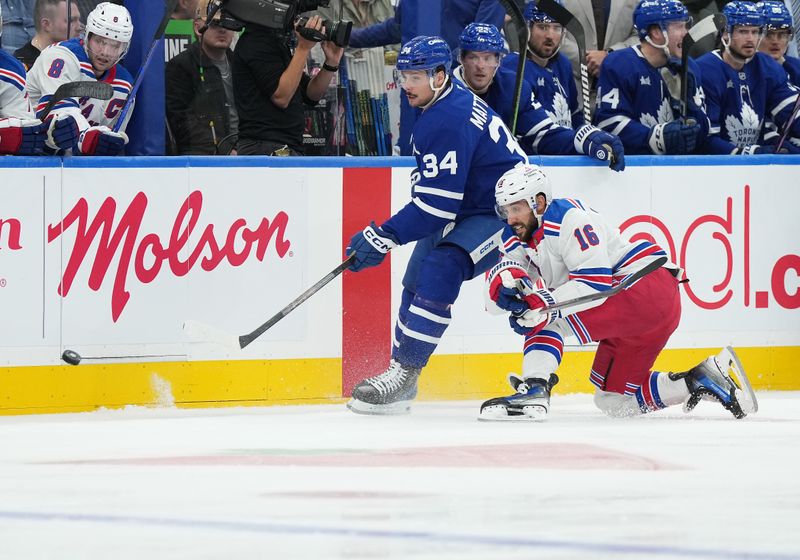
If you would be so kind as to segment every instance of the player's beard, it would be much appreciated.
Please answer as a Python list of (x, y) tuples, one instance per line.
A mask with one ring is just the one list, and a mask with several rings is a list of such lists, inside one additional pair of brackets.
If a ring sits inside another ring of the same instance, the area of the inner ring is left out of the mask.
[(519, 239), (524, 242), (528, 242), (532, 237), (534, 232), (538, 229), (539, 225), (536, 216), (531, 213), (529, 220), (520, 220), (510, 225)]

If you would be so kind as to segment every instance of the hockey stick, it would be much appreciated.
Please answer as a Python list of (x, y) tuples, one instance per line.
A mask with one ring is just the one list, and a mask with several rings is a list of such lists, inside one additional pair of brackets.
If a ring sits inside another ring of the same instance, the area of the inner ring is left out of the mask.
[(618, 285), (608, 290), (575, 298), (548, 306), (538, 310), (543, 313), (548, 311), (562, 309), (610, 297), (628, 288), (634, 283), (649, 274), (662, 267), (668, 261), (667, 257), (659, 257), (647, 265), (623, 279)]
[(119, 132), (132, 105), (139, 88), (145, 76), (146, 71), (152, 58), (158, 43), (164, 34), (166, 26), (169, 22), (178, 0), (167, 0), (165, 10), (161, 21), (154, 35), (148, 52), (144, 61), (139, 70), (132, 89), (119, 113), (116, 121), (113, 127), (113, 132)]
[(681, 55), (680, 82), (680, 111), (685, 123), (690, 126), (696, 124), (695, 120), (688, 117), (688, 65), (689, 53), (693, 46), (702, 39), (710, 35), (717, 34), (725, 28), (726, 22), (726, 17), (721, 13), (717, 13), (709, 16), (698, 22), (696, 25), (692, 26), (682, 40), (681, 45), (682, 50)]
[(520, 50), (516, 73), (516, 78), (514, 95), (512, 105), (512, 119), (510, 130), (512, 136), (515, 136), (517, 122), (523, 81), (526, 58), (525, 53), (527, 49), (529, 37), (529, 29), (524, 19), (524, 16), (520, 8), (514, 0), (498, 0), (517, 28), (518, 40), (520, 44)]
[(324, 277), (300, 295), (267, 321), (251, 332), (238, 337), (239, 347), (243, 349), (317, 292), (344, 271), (355, 260), (355, 254), (352, 254)]
[(591, 124), (590, 91), (589, 87), (588, 68), (586, 62), (586, 52), (585, 33), (583, 27), (573, 14), (554, 0), (536, 0), (537, 8), (545, 13), (552, 18), (563, 27), (572, 34), (575, 39), (577, 46), (580, 70), (582, 102), (585, 124)]
[(787, 138), (789, 134), (800, 109), (800, 93), (798, 96), (789, 119), (786, 123), (779, 141), (775, 148), (775, 152), (778, 153), (782, 149), (783, 145)]
[(43, 122), (55, 105), (55, 104), (67, 98), (77, 98), (86, 97), (95, 99), (108, 100), (113, 96), (113, 89), (111, 85), (105, 82), (89, 81), (75, 81), (62, 84), (55, 91), (45, 107), (38, 117)]

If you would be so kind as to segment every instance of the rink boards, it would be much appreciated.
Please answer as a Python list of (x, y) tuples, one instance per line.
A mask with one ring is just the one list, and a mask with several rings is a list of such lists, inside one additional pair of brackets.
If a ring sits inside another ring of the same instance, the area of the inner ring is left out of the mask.
[[(385, 369), (394, 311), (399, 303), (400, 282), (411, 247), (396, 249), (383, 266), (356, 274), (346, 272), (241, 352), (188, 336), (181, 327), (190, 318), (239, 336), (252, 330), (339, 264), (349, 236), (372, 220), (379, 223), (408, 202), (411, 158), (140, 158), (50, 159), (2, 158), (0, 170), (0, 413), (72, 411), (129, 405), (203, 406), (327, 401), (343, 397), (357, 380)], [(724, 344), (736, 346), (757, 389), (800, 389), (794, 365), (800, 361), (800, 228), (795, 214), (800, 202), (800, 157), (755, 157), (629, 158), (628, 168), (621, 175), (574, 157), (543, 158), (556, 195), (582, 199), (630, 237), (655, 239), (687, 272), (690, 282), (682, 286), (683, 321), (656, 367), (680, 371)], [(443, 342), (421, 379), (421, 399), (477, 398), (505, 391), (506, 372), (520, 370), (522, 339), (509, 330), (506, 320), (483, 311), (482, 281), (465, 284)], [(560, 371), (560, 392), (591, 391), (588, 375), (594, 349), (569, 346)], [(85, 357), (79, 367), (63, 365), (62, 350), (73, 349)]]

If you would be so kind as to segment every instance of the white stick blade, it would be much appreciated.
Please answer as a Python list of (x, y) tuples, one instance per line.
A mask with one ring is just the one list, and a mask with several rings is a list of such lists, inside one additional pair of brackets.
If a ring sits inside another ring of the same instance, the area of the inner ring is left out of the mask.
[(183, 325), (184, 332), (190, 337), (198, 341), (214, 343), (231, 349), (240, 350), (239, 342), (237, 337), (226, 332), (201, 322), (193, 320), (186, 320)]

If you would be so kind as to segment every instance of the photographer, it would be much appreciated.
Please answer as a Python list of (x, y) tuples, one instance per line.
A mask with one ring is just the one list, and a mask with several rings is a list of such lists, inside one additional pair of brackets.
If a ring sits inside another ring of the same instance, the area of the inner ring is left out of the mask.
[[(325, 56), (325, 64), (312, 79), (305, 72), (307, 58), (316, 41), (304, 38), (298, 31), (293, 31), (297, 42), (293, 54), (289, 44), (292, 32), (248, 24), (235, 49), (233, 59), (233, 72), (235, 99), (240, 120), (239, 129), (239, 155), (271, 155), (282, 156), (303, 154), (302, 138), (304, 126), (303, 104), (314, 106), (324, 95), (338, 67), (344, 49), (329, 41), (322, 41), (321, 45)], [(320, 16), (312, 16), (303, 27), (325, 34)]]

